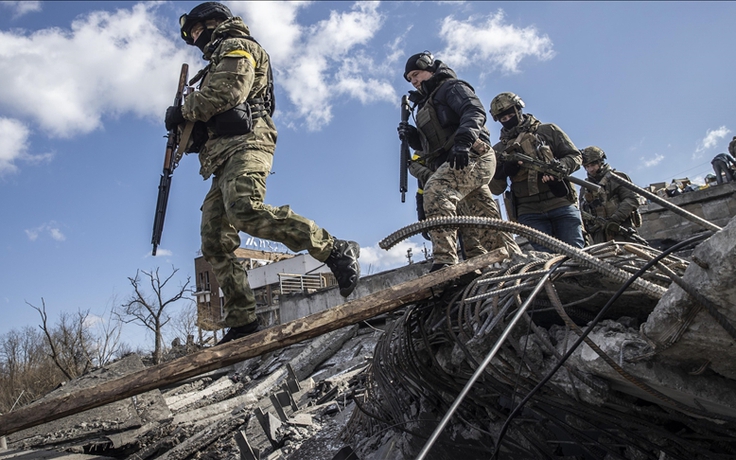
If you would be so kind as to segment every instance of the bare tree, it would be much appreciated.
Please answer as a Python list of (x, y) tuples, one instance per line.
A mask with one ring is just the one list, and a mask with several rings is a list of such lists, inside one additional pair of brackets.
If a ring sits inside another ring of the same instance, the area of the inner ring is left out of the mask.
[(49, 356), (69, 381), (83, 374), (94, 368), (103, 366), (112, 360), (117, 354), (120, 347), (121, 322), (118, 317), (113, 317), (112, 313), (106, 318), (90, 314), (89, 310), (79, 310), (75, 315), (63, 312), (54, 328), (48, 324), (45, 302), (42, 297), (42, 308), (26, 303), (40, 313), (42, 323), (40, 327), (43, 332), (49, 347)]
[(177, 314), (172, 320), (171, 323), (175, 338), (179, 338), (189, 345), (193, 343), (198, 331), (197, 319), (198, 315), (196, 303), (191, 299)]
[[(172, 266), (172, 273), (162, 280), (158, 268), (150, 272), (138, 270), (133, 278), (128, 278), (135, 292), (119, 308), (117, 312), (124, 323), (135, 323), (143, 326), (154, 333), (154, 347), (153, 358), (155, 364), (160, 364), (163, 352), (163, 328), (171, 319), (167, 313), (166, 308), (184, 298), (189, 291), (190, 277), (187, 277), (186, 282), (178, 287), (171, 297), (164, 293), (168, 284), (179, 270)], [(152, 294), (145, 292), (142, 286), (141, 274), (148, 278)]]
[(42, 333), (33, 327), (27, 327), (22, 330), (12, 330), (0, 337), (0, 412), (7, 413), (13, 406), (26, 404), (47, 393), (66, 379), (59, 369), (51, 359), (47, 344)]

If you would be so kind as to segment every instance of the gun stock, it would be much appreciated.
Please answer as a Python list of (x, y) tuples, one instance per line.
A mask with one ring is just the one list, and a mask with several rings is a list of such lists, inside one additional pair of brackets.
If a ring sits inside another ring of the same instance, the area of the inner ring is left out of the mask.
[[(151, 255), (155, 256), (161, 239), (173, 172), (178, 164), (178, 159), (177, 152), (180, 141), (178, 131), (178, 127), (174, 127), (172, 130), (168, 131), (163, 168), (158, 189), (158, 194), (153, 227), (152, 243), (153, 247)], [(178, 106), (182, 104), (186, 85), (188, 77), (188, 64), (184, 63), (181, 68), (177, 90), (174, 100), (174, 105)]]
[[(405, 203), (405, 195), (408, 190), (408, 166), (410, 159), (410, 147), (407, 139), (401, 140), (400, 161), (400, 184), (401, 202)], [(404, 95), (401, 101), (401, 122), (408, 122), (411, 110), (409, 105), (408, 96)]]

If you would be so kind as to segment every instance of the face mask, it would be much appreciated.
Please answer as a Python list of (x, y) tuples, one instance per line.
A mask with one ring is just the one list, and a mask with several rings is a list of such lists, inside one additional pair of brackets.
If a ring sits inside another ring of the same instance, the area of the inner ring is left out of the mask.
[(519, 119), (518, 121), (518, 116), (515, 115), (515, 116), (505, 122), (501, 122), (502, 126), (506, 129), (509, 130), (518, 125)]
[(204, 50), (207, 44), (210, 42), (212, 35), (214, 29), (205, 28), (194, 43), (194, 45), (198, 48), (204, 53)]

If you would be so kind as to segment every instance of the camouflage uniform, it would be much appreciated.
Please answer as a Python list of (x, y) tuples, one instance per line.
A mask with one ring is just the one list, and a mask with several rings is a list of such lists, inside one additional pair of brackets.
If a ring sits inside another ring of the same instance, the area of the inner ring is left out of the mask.
[[(205, 180), (212, 177), (212, 185), (203, 202), (201, 224), (202, 254), (211, 265), (225, 296), (225, 325), (231, 328), (256, 321), (254, 295), (248, 283), (246, 271), (233, 253), (240, 245), (239, 231), (260, 238), (281, 242), (293, 251), (307, 250), (316, 260), (326, 261), (333, 247), (334, 237), (311, 221), (293, 212), (288, 205), (277, 207), (264, 204), (267, 177), (271, 168), (278, 133), (269, 114), (253, 119), (253, 130), (247, 134), (219, 136), (208, 126), (209, 138), (199, 153), (201, 167), (200, 172)], [(209, 68), (199, 91), (190, 94), (183, 103), (182, 114), (186, 120), (205, 122), (247, 100), (265, 98), (268, 87), (269, 57), (260, 45), (250, 39), (248, 27), (237, 16), (226, 20), (215, 29), (210, 44), (222, 40), (215, 49), (205, 48), (204, 58), (210, 61)]]
[[(510, 254), (520, 254), (521, 250), (511, 236), (505, 232), (490, 231), (472, 228), (458, 230), (462, 243), (465, 255), (468, 259), (483, 254), (495, 249), (505, 247)], [(464, 216), (477, 216), (502, 219), (495, 200), (488, 186), (484, 186), (475, 190), (457, 203), (457, 215)], [(432, 175), (434, 171), (422, 164), (420, 155), (416, 155), (410, 164), (409, 172), (418, 179), (420, 186), (418, 193), (424, 195), (424, 184)], [(426, 210), (421, 213), (426, 219)]]
[[(489, 132), (485, 127), (485, 111), (470, 85), (458, 79), (453, 71), (439, 61), (435, 61), (433, 76), (422, 83), (423, 91), (411, 91), (410, 100), (417, 103), (416, 121), (422, 155), (431, 173), (422, 180), (424, 184), (424, 210), (427, 218), (450, 217), (463, 214), (495, 218), (501, 218), (488, 186), (495, 169), (495, 155), (490, 146)], [(470, 257), (485, 253), (489, 249), (506, 246), (510, 253), (521, 252), (511, 236), (503, 232), (470, 230), (464, 232), (466, 253)], [(457, 264), (457, 230), (437, 229), (429, 231), (433, 247), (433, 265)], [(451, 149), (458, 146), (469, 150), (469, 165), (462, 169), (454, 169), (446, 160)], [(416, 176), (417, 168), (412, 167), (412, 174)]]
[[(639, 203), (636, 193), (620, 185), (606, 176), (609, 172), (625, 179), (631, 183), (631, 179), (625, 173), (613, 170), (608, 164), (603, 163), (598, 171), (594, 176), (588, 175), (587, 180), (602, 187), (601, 192), (595, 192), (582, 187), (580, 193), (580, 209), (584, 212), (583, 219), (585, 228), (594, 244), (612, 240), (620, 241), (637, 242), (615, 229), (619, 226), (632, 229), (641, 224), (638, 212)], [(591, 217), (584, 215), (588, 213)]]
[[(515, 212), (519, 222), (525, 224), (556, 237), (574, 246), (583, 247), (582, 225), (579, 212), (576, 207), (577, 201), (575, 190), (567, 180), (542, 183), (542, 175), (512, 162), (506, 162), (499, 165), (489, 187), (495, 196), (502, 194), (508, 187), (507, 179), (511, 180), (510, 188), (513, 196)], [(530, 136), (539, 145), (547, 147), (550, 154), (564, 166), (568, 171), (573, 172), (580, 168), (582, 157), (579, 151), (564, 131), (554, 124), (542, 123), (531, 114), (523, 114), (518, 124), (511, 129), (501, 128), (500, 142), (492, 147), (497, 151), (503, 151), (523, 134)], [(551, 185), (555, 187), (565, 187), (567, 192), (552, 191)], [(536, 250), (547, 251), (543, 246), (531, 243)], [(536, 151), (524, 151), (527, 155), (538, 157)], [(522, 142), (521, 146), (526, 146), (528, 142)]]

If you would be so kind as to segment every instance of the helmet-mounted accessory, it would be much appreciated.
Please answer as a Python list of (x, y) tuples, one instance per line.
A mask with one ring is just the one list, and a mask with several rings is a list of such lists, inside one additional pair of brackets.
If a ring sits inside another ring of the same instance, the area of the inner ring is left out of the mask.
[(234, 17), (228, 7), (218, 2), (205, 2), (195, 7), (187, 14), (183, 14), (179, 19), (181, 35), (182, 39), (189, 45), (194, 45), (194, 40), (191, 35), (191, 29), (195, 24), (206, 21), (210, 19), (226, 19)]

